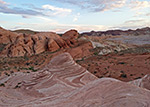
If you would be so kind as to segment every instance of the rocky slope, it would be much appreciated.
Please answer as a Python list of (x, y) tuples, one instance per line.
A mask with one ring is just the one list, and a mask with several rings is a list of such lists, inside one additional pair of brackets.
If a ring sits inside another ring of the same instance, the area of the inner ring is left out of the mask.
[[(138, 48), (136, 52), (136, 49), (132, 50), (120, 51), (122, 52), (107, 54), (109, 55), (100, 55), (96, 54), (88, 58), (83, 58), (83, 60), (76, 60), (78, 61), (76, 62), (85, 68), (90, 72), (96, 76), (100, 78), (106, 77), (110, 77), (118, 79), (124, 81), (129, 81), (138, 79), (144, 77), (144, 75), (150, 75), (150, 53), (147, 53), (147, 51), (143, 51), (143, 52)], [(142, 51), (144, 48), (145, 47), (141, 47)]]
[(109, 78), (105, 78), (99, 79), (90, 73), (85, 69), (74, 62), (71, 56), (67, 53), (62, 53), (64, 54), (59, 55), (52, 59), (46, 67), (39, 71), (30, 73), (22, 73), (20, 72), (9, 75), (11, 76), (6, 76), (0, 77), (0, 106), (3, 107), (19, 106), (26, 107), (43, 107), (47, 106), (56, 107), (85, 107), (89, 106), (92, 107), (99, 107), (97, 106), (104, 107), (143, 107), (141, 106), (150, 107), (150, 90), (144, 89), (131, 84), (126, 83), (115, 79)]

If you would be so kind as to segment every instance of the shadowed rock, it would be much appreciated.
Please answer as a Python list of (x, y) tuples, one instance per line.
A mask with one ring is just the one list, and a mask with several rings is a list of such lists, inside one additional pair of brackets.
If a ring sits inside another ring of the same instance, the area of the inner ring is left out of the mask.
[(139, 79), (129, 82), (130, 83), (136, 85), (136, 86), (144, 88), (150, 90), (150, 75), (145, 75), (143, 78)]

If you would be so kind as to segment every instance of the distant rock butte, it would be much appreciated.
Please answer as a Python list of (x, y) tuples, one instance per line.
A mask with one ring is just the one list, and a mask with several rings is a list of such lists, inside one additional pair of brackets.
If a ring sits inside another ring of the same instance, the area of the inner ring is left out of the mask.
[(0, 84), (4, 84), (0, 88), (0, 106), (3, 107), (19, 106), (26, 107), (150, 107), (150, 91), (146, 89), (141, 88), (134, 85), (119, 81), (115, 79), (109, 78), (105, 78), (99, 79), (90, 73), (85, 69), (79, 65), (74, 62), (71, 56), (67, 53), (63, 53), (53, 58), (47, 66), (43, 69), (39, 71), (30, 73), (24, 73), (18, 72), (12, 75), (8, 76), (4, 76), (0, 78)]
[(69, 47), (74, 45), (79, 34), (78, 33), (76, 30), (71, 30), (67, 32), (61, 37), (55, 33), (51, 32), (47, 32), (37, 33), (33, 35), (24, 34), (20, 33), (17, 33), (6, 30), (2, 28), (0, 28), (0, 44), (4, 44), (6, 45), (5, 47), (0, 54), (1, 56), (8, 57), (13, 57), (29, 55), (37, 54), (41, 53), (45, 51), (48, 51), (53, 52), (59, 49), (69, 48)]

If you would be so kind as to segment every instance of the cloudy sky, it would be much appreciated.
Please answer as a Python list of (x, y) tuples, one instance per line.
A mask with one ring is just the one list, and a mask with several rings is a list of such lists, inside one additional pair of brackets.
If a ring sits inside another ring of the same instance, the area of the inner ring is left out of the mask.
[(12, 30), (17, 29), (28, 29), (40, 31), (48, 31), (63, 32), (70, 29), (76, 29), (80, 32), (95, 30), (96, 31), (112, 29), (132, 29), (150, 26), (150, 0), (0, 0), (0, 26), (4, 28)]

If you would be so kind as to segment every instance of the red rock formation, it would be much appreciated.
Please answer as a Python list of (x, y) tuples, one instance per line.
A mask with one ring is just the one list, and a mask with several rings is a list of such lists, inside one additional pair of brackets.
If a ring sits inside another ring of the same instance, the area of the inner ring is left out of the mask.
[(77, 46), (73, 48), (68, 49), (67, 53), (68, 51), (74, 59), (78, 59), (82, 58), (86, 56), (88, 56), (92, 54), (92, 53), (88, 50), (93, 49), (92, 43), (89, 41), (79, 41), (83, 43), (81, 44), (80, 44)]
[(99, 79), (94, 76), (82, 67), (75, 63), (72, 58), (68, 53), (64, 53), (60, 55), (53, 58), (50, 62), (43, 70), (35, 72), (30, 73), (16, 73), (13, 75), (1, 77), (0, 80), (1, 87), (0, 88), (0, 106), (4, 106), (7, 107), (11, 106), (34, 107), (32, 106), (41, 107), (47, 106), (50, 107), (85, 107), (89, 106), (90, 107), (143, 107), (141, 106), (150, 107), (150, 91), (118, 80), (110, 78), (105, 78)]
[[(9, 56), (10, 57), (14, 57), (28, 55), (37, 54), (41, 53), (45, 51), (49, 51), (53, 52), (59, 49), (65, 48), (69, 48), (69, 47), (66, 42), (67, 42), (67, 39), (63, 39), (58, 35), (57, 34), (52, 32), (48, 32), (38, 33), (33, 35), (19, 34), (12, 32), (6, 30), (2, 28), (0, 28), (0, 44), (7, 44), (7, 45), (2, 51), (0, 54), (1, 56), (5, 56), (5, 57)], [(73, 40), (73, 38), (70, 39)]]
[(69, 46), (71, 46), (75, 44), (76, 43), (76, 39), (79, 37), (79, 33), (75, 30), (70, 30), (66, 32), (62, 35), (62, 37), (66, 42), (68, 45)]
[(0, 27), (0, 44), (6, 44), (15, 42), (16, 38), (21, 34), (14, 33), (4, 29)]
[(55, 40), (51, 39), (48, 41), (48, 51), (49, 51), (53, 52), (58, 50), (59, 49), (60, 49), (59, 45), (57, 44)]

